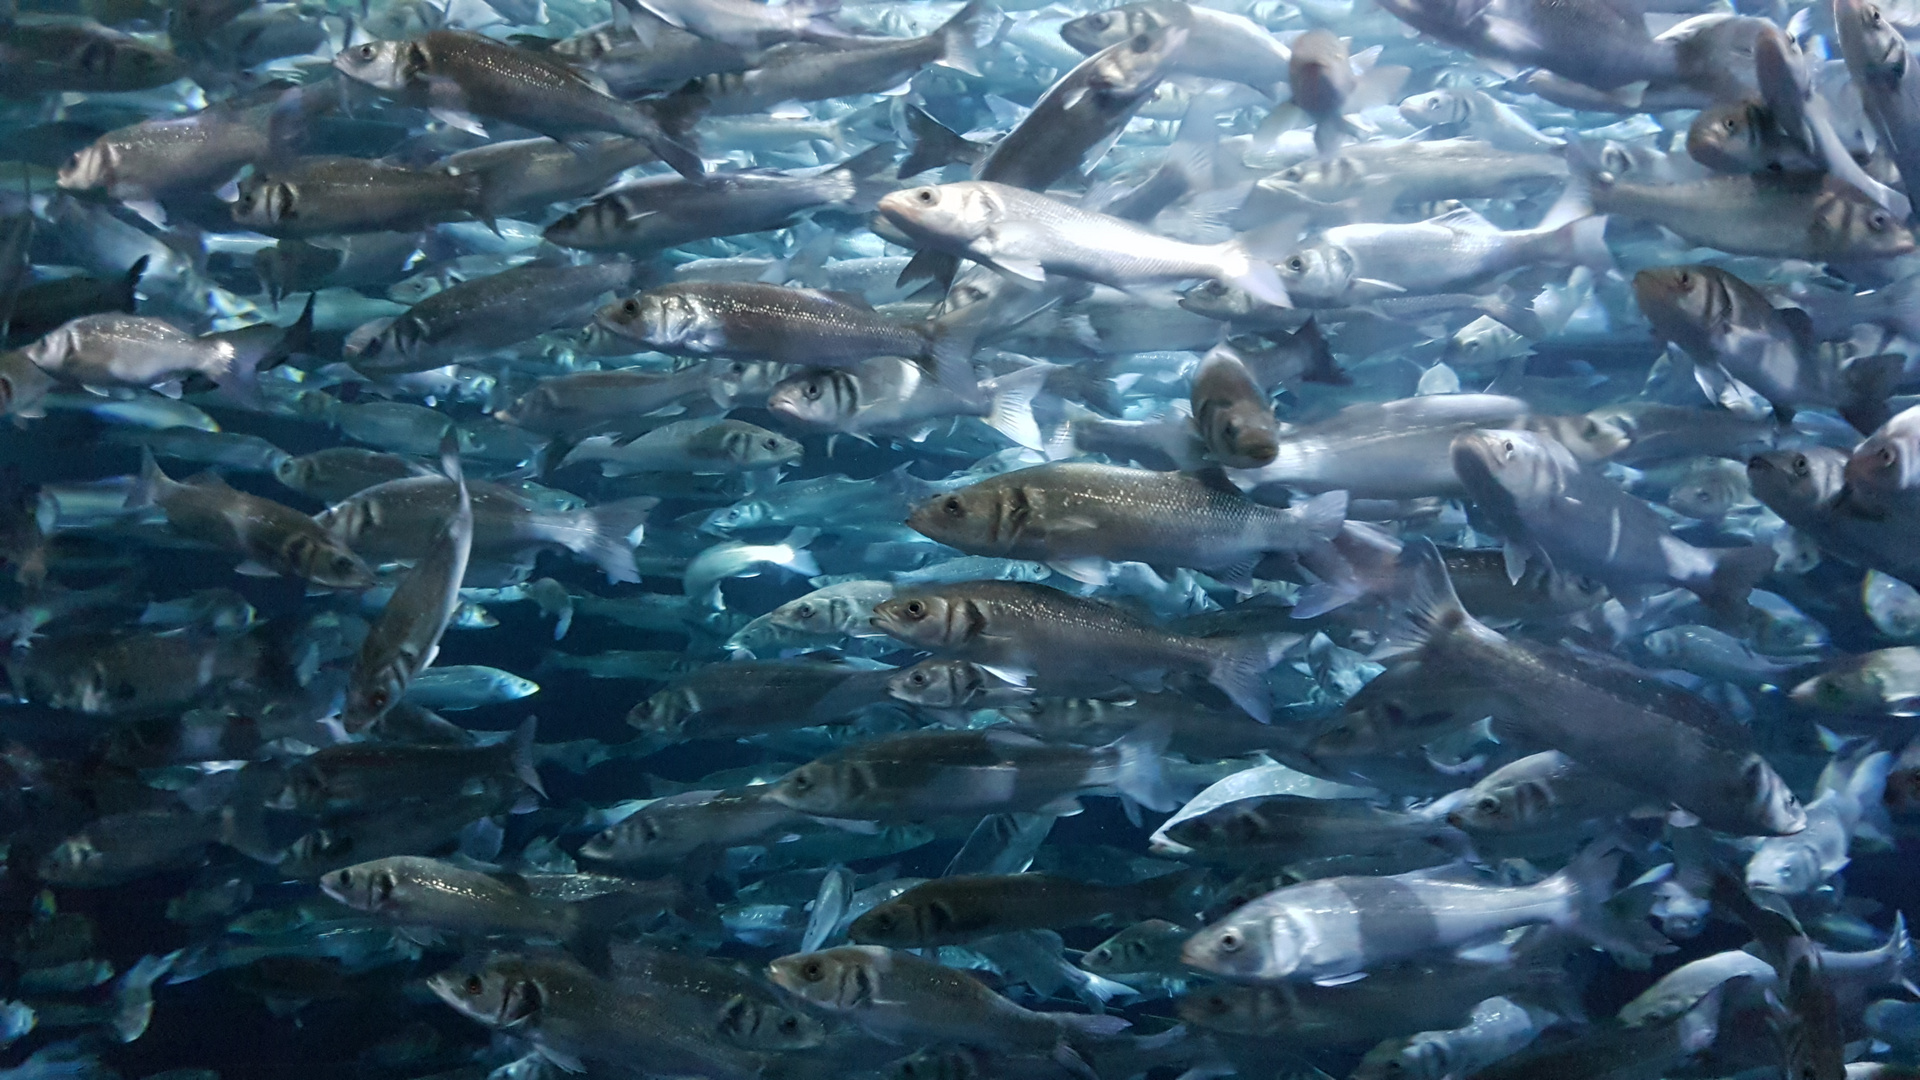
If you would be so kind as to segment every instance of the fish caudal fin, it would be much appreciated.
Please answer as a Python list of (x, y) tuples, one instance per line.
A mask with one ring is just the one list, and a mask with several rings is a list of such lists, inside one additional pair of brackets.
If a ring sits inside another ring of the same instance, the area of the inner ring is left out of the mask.
[(1602, 948), (1625, 956), (1642, 958), (1673, 951), (1675, 947), (1644, 921), (1631, 921), (1610, 911), (1605, 904), (1612, 898), (1623, 855), (1612, 841), (1603, 839), (1590, 845), (1576, 856), (1565, 868), (1540, 885), (1564, 891), (1567, 902), (1556, 924)]
[(644, 496), (609, 503), (579, 511), (580, 528), (567, 538), (566, 545), (574, 553), (595, 563), (612, 581), (632, 583), (640, 580), (633, 552), (642, 539), (648, 515), (659, 499)]

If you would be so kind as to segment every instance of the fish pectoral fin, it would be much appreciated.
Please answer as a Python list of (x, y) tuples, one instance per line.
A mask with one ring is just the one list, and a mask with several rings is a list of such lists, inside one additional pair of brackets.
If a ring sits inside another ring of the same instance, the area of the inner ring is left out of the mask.
[(1084, 808), (1077, 798), (1067, 795), (1048, 802), (1037, 808), (1034, 812), (1038, 814), (1056, 817), (1074, 816), (1083, 812)]
[(255, 577), (277, 577), (281, 576), (279, 572), (256, 560), (248, 559), (239, 564), (234, 568), (235, 572), (244, 576)]
[(429, 113), (433, 118), (457, 130), (471, 134), (481, 138), (487, 138), (487, 132), (479, 119), (470, 113), (449, 108), (431, 108)]
[(1379, 279), (1363, 278), (1352, 279), (1355, 285), (1392, 294), (1400, 294), (1408, 292), (1406, 288), (1395, 283)]
[(1039, 260), (1030, 258), (1019, 258), (994, 256), (990, 264), (996, 269), (1010, 276), (1024, 280), (1044, 283), (1046, 279), (1045, 271)]
[(575, 1055), (561, 1051), (548, 1045), (536, 1044), (540, 1054), (563, 1071), (571, 1073), (583, 1073), (587, 1070), (585, 1062)]
[(433, 947), (439, 945), (443, 940), (442, 935), (431, 927), (423, 926), (405, 926), (394, 929), (394, 934), (404, 939), (424, 947)]
[(1052, 560), (1047, 564), (1057, 572), (1076, 581), (1095, 586), (1104, 586), (1110, 582), (1112, 574), (1112, 564), (1105, 559), (1097, 557), (1086, 557), (1082, 558)]
[(1509, 542), (1503, 546), (1503, 563), (1511, 584), (1517, 584), (1525, 572), (1529, 554), (1524, 548), (1517, 544)]
[(1367, 973), (1363, 971), (1346, 975), (1314, 980), (1313, 985), (1324, 987), (1332, 987), (1352, 984), (1367, 977)]

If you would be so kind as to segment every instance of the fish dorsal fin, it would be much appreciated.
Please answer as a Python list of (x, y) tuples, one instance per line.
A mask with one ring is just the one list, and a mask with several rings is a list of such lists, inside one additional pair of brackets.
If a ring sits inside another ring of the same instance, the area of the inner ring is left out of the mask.
[(1428, 223), (1476, 231), (1496, 232), (1501, 231), (1477, 211), (1470, 207), (1458, 207), (1429, 219)]
[(1787, 326), (1794, 338), (1796, 344), (1804, 354), (1812, 351), (1815, 346), (1816, 338), (1814, 327), (1810, 315), (1800, 307), (1782, 307), (1775, 309), (1776, 313)]

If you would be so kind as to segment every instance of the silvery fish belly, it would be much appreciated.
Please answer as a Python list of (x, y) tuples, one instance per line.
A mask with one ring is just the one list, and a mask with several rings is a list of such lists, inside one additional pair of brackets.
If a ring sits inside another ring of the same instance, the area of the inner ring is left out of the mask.
[(1906, 1076), (1920, 1047), (1909, 923), (1920, 786), (1920, 223), (1919, 13), (1879, 0), (1816, 2), (1033, 0), (44, 0), (0, 19), (0, 247), (0, 855), (0, 1080), (230, 1075), (751, 1080), (1271, 1077), (1281, 1060), (1361, 1080), (1636, 1080), (1740, 1072), (1816, 1080)]

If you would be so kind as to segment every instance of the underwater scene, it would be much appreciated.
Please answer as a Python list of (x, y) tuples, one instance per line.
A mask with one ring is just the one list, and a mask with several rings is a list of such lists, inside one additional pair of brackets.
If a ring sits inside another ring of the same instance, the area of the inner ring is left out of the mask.
[(1920, 1), (1841, 0), (737, 0), (7, 0), (0, 9), (0, 1051), (0, 1080), (1895, 1080), (1920, 1078), (1920, 547)]

